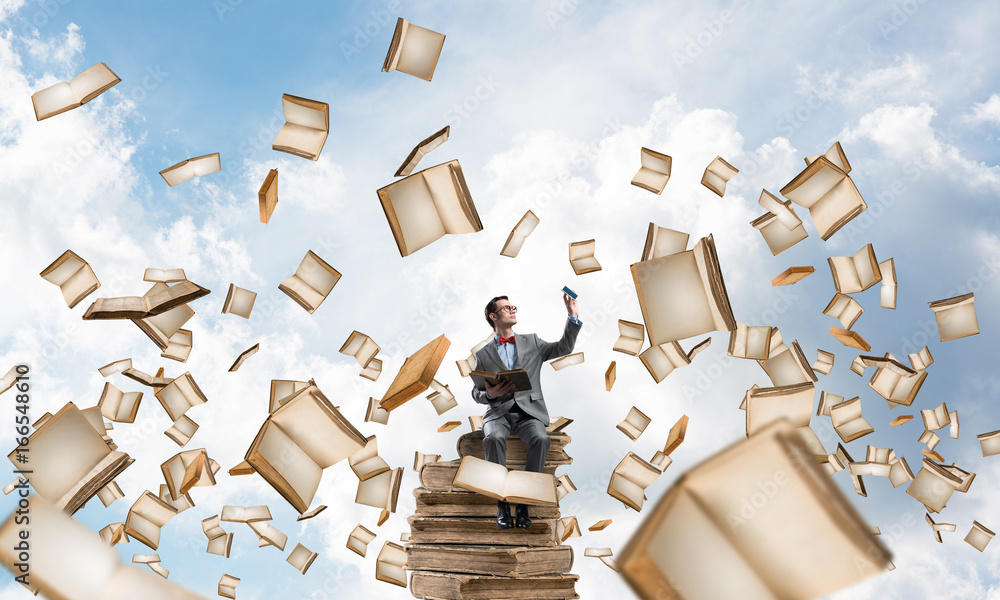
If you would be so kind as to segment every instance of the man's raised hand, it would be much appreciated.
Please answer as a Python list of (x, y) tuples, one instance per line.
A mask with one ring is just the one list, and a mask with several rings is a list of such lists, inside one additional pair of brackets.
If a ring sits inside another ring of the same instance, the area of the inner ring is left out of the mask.
[(569, 316), (578, 317), (579, 315), (578, 302), (574, 299), (564, 292), (563, 295), (563, 299)]

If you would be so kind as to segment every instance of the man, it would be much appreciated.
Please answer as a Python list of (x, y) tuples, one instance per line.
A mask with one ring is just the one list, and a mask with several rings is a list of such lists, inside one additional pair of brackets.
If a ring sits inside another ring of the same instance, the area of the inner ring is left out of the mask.
[[(546, 429), (550, 421), (540, 384), (540, 370), (543, 362), (572, 353), (581, 326), (577, 301), (564, 293), (563, 298), (568, 314), (561, 339), (557, 342), (546, 342), (533, 334), (514, 334), (512, 327), (517, 324), (517, 309), (506, 296), (497, 296), (488, 303), (484, 311), (486, 319), (496, 333), (494, 340), (476, 352), (476, 370), (495, 372), (524, 368), (531, 382), (531, 390), (515, 392), (513, 382), (500, 380), (495, 386), (478, 376), (473, 376), (472, 396), (475, 401), (489, 406), (483, 420), (485, 459), (506, 466), (506, 439), (511, 432), (516, 435), (527, 445), (525, 471), (542, 472), (550, 441)], [(531, 525), (527, 505), (517, 505), (515, 519), (512, 519), (509, 503), (498, 500), (497, 524), (500, 529), (511, 529), (515, 523), (518, 528), (529, 529)]]

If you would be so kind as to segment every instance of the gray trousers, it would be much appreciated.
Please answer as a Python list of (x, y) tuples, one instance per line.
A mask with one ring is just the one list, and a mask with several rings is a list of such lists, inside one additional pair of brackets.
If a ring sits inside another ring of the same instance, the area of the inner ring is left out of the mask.
[(508, 436), (513, 433), (525, 443), (527, 447), (525, 471), (542, 472), (550, 442), (546, 426), (539, 420), (525, 413), (515, 405), (513, 409), (500, 418), (484, 424), (484, 447), (485, 457), (487, 461), (506, 466), (506, 444)]

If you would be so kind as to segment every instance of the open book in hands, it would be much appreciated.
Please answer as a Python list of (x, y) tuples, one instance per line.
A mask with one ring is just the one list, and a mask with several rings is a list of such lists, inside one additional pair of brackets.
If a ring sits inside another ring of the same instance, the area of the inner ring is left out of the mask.
[(513, 383), (515, 387), (515, 391), (528, 391), (532, 389), (530, 379), (527, 373), (524, 369), (516, 369), (514, 370), (502, 371), (498, 373), (494, 373), (490, 371), (473, 370), (470, 375), (484, 378), (489, 385), (496, 385), (503, 381), (509, 381)]

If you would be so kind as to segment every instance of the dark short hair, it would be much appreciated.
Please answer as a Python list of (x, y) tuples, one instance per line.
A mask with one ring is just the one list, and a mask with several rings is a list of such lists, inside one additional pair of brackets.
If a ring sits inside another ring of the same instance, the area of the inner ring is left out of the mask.
[(485, 307), (484, 315), (491, 328), (495, 330), (495, 326), (490, 316), (491, 314), (495, 313), (499, 309), (498, 302), (500, 299), (509, 300), (506, 295), (493, 297)]

